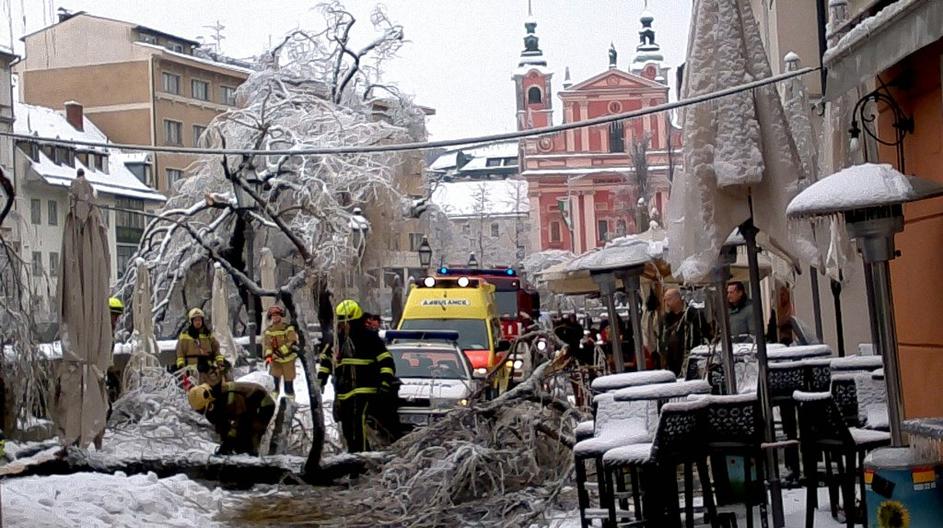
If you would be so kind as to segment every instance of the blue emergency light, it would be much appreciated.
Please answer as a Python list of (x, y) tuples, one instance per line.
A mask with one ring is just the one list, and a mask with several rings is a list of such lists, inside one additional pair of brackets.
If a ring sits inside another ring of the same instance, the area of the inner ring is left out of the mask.
[(439, 274), (444, 276), (453, 275), (505, 275), (511, 277), (516, 276), (516, 271), (512, 268), (484, 269), (462, 268), (450, 268), (443, 266), (437, 269)]
[(414, 330), (389, 330), (385, 332), (385, 340), (390, 343), (395, 340), (418, 341), (434, 341), (457, 342), (460, 334), (456, 331)]

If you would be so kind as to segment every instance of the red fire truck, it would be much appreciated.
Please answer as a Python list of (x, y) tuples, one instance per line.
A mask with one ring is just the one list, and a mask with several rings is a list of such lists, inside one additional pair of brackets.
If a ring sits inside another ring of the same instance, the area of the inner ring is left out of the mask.
[(472, 268), (454, 268), (443, 266), (437, 270), (437, 277), (464, 276), (471, 278), (479, 278), (495, 286), (495, 299), (501, 323), (502, 338), (511, 341), (523, 332), (528, 317), (532, 322), (536, 322), (540, 314), (540, 300), (538, 292), (526, 284), (512, 267), (498, 267), (486, 269)]

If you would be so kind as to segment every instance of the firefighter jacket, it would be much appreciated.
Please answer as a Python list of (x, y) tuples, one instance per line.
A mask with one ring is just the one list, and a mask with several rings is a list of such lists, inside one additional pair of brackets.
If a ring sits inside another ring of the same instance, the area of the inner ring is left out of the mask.
[(240, 435), (247, 435), (258, 434), (265, 431), (274, 412), (274, 401), (265, 388), (254, 383), (244, 382), (224, 382), (214, 390), (215, 401), (212, 407), (206, 414), (207, 419), (212, 423), (223, 441), (231, 440)]
[(202, 359), (219, 363), (223, 363), (224, 357), (220, 352), (220, 346), (217, 340), (212, 335), (209, 329), (205, 327), (199, 330), (197, 330), (191, 326), (186, 329), (179, 335), (176, 350), (177, 366), (182, 367), (186, 364), (196, 364)]
[(293, 326), (283, 322), (269, 326), (264, 333), (263, 342), (264, 358), (272, 357), (274, 361), (281, 363), (287, 363), (294, 362), (297, 357), (296, 348), (298, 341), (298, 336)]
[(338, 350), (331, 355), (329, 346), (322, 349), (321, 364), (319, 368), (319, 376), (323, 381), (329, 373), (334, 375), (335, 399), (341, 401), (360, 395), (371, 395), (394, 392), (395, 382), (395, 365), (392, 356), (377, 333), (364, 328), (361, 321), (352, 322), (349, 333), (338, 333)]

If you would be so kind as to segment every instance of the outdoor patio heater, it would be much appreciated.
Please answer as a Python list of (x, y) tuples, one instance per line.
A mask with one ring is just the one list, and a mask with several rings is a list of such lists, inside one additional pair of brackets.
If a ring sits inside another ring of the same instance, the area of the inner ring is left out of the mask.
[(837, 215), (843, 216), (849, 236), (855, 240), (863, 261), (869, 286), (869, 308), (873, 341), (883, 358), (888, 402), (888, 416), (893, 446), (904, 446), (901, 430), (903, 410), (898, 347), (890, 275), (889, 262), (897, 256), (893, 237), (904, 228), (903, 204), (943, 195), (943, 186), (927, 180), (903, 175), (889, 165), (864, 164), (847, 168), (810, 186), (792, 200), (787, 209), (787, 216), (792, 219), (822, 217)]

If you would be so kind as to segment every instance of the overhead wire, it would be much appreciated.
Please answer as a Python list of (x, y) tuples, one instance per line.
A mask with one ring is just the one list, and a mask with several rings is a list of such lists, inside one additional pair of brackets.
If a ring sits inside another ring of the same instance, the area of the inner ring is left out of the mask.
[(396, 152), (464, 146), (480, 146), (500, 141), (543, 136), (556, 133), (636, 118), (707, 102), (773, 84), (818, 71), (821, 66), (804, 68), (676, 101), (622, 113), (602, 116), (580, 121), (534, 129), (454, 139), (379, 145), (276, 149), (244, 149), (141, 145), (90, 141), (77, 139), (63, 139), (0, 131), (0, 136), (46, 144), (65, 146), (78, 146), (161, 153), (204, 155), (267, 156), (305, 156)]

